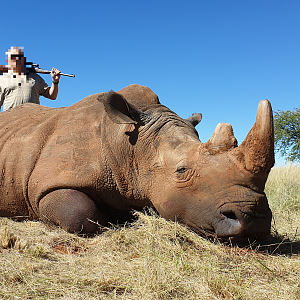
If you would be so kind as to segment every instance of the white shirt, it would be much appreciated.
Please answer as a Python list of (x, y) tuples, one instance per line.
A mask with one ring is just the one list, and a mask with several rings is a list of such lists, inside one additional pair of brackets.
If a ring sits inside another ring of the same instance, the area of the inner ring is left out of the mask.
[(33, 103), (40, 104), (39, 96), (41, 95), (45, 96), (45, 92), (49, 87), (45, 82), (38, 74), (34, 73), (24, 74), (18, 75), (9, 70), (8, 73), (4, 73), (0, 78), (0, 108), (3, 104), (3, 112), (9, 109), (20, 105), (28, 102)]

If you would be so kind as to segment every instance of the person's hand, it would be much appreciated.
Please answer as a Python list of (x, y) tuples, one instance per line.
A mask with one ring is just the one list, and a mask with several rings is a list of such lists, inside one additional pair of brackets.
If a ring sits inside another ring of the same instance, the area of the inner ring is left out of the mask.
[(57, 82), (59, 82), (60, 78), (60, 71), (58, 69), (54, 68), (52, 68), (51, 73), (52, 81)]

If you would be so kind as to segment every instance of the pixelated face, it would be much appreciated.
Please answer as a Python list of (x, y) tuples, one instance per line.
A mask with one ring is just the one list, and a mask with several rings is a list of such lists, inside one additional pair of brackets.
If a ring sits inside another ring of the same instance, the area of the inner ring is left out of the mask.
[(11, 47), (6, 53), (7, 57), (7, 60), (8, 64), (13, 71), (17, 71), (19, 72), (23, 71), (26, 59), (24, 56), (24, 52), (22, 48), (15, 47)]

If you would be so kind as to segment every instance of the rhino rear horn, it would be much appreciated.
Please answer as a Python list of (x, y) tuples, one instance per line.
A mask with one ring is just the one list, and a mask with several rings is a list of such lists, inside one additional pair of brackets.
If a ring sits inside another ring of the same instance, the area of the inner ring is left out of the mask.
[(209, 151), (209, 152), (213, 154), (217, 152), (222, 152), (227, 151), (233, 148), (237, 147), (237, 141), (235, 137), (234, 136), (233, 130), (231, 125), (227, 123), (219, 123), (216, 128), (212, 136), (211, 137), (204, 145)]
[(259, 103), (256, 117), (256, 121), (243, 142), (239, 147), (235, 149), (238, 158), (246, 169), (254, 174), (262, 173), (268, 174), (268, 173), (274, 164), (275, 160), (274, 155), (274, 136), (273, 117), (272, 108), (269, 100), (263, 100)]
[(98, 99), (104, 106), (106, 112), (110, 119), (114, 122), (120, 124), (136, 124), (143, 125), (147, 119), (147, 114), (143, 112), (134, 106), (127, 102), (125, 98), (121, 94), (114, 92), (109, 92), (99, 95)]

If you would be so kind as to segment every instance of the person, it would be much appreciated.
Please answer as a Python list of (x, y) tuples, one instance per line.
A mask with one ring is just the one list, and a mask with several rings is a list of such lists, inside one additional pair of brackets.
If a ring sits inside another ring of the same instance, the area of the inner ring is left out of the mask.
[(33, 103), (40, 104), (39, 96), (41, 95), (52, 100), (56, 100), (58, 93), (58, 86), (60, 78), (60, 71), (53, 67), (51, 72), (52, 84), (50, 88), (39, 75), (35, 73), (29, 73), (25, 67), (26, 59), (23, 48), (19, 47), (12, 47), (6, 52), (8, 65), (7, 67), (7, 71), (0, 76), (0, 108), (3, 104), (3, 112), (25, 103)]

